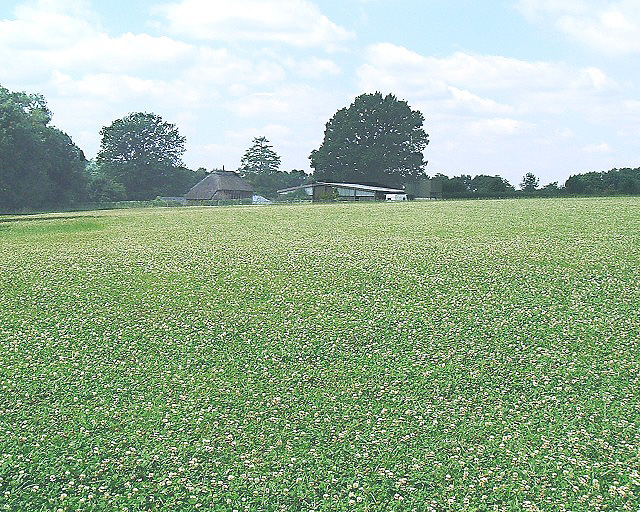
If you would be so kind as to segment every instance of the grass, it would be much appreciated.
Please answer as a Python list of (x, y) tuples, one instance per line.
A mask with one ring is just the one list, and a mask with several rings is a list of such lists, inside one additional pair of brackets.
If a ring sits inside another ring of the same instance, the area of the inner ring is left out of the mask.
[(637, 510), (640, 490), (640, 199), (611, 198), (166, 209), (0, 218), (0, 510)]

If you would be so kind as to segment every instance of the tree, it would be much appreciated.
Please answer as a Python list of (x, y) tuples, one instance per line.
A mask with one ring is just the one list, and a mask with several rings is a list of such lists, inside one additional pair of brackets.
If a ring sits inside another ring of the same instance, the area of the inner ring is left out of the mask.
[(527, 172), (523, 177), (521, 182), (520, 187), (522, 191), (528, 193), (532, 193), (538, 188), (539, 184), (539, 180), (532, 172)]
[(309, 175), (303, 171), (295, 169), (289, 172), (281, 171), (267, 175), (262, 175), (250, 176), (246, 179), (253, 185), (255, 193), (271, 199), (278, 199), (277, 190), (301, 185), (309, 181)]
[(12, 92), (0, 86), (0, 210), (8, 211), (66, 206), (83, 199), (84, 189), (84, 177), (83, 172), (86, 161), (84, 155), (67, 134), (49, 125), (51, 121), (51, 114), (42, 95), (19, 92)]
[(96, 160), (103, 174), (111, 180), (124, 186), (128, 199), (142, 200), (154, 198), (158, 195), (169, 194), (182, 194), (187, 191), (182, 189), (184, 185), (180, 175), (184, 173), (185, 169), (182, 163), (186, 139), (180, 135), (176, 126), (165, 121), (156, 114), (139, 112), (130, 114), (121, 119), (115, 120), (109, 127), (103, 127), (100, 133), (102, 140)]
[(434, 176), (434, 179), (438, 179), (442, 184), (442, 188), (443, 198), (447, 199), (450, 198), (463, 198), (471, 196), (471, 185), (472, 179), (470, 175), (462, 175), (450, 178), (443, 174), (439, 173)]
[(392, 93), (384, 97), (379, 91), (373, 94), (363, 94), (357, 97), (349, 107), (338, 110), (326, 125), (323, 143), (320, 148), (311, 152), (310, 159), (315, 178), (319, 180), (363, 182), (378, 182), (395, 186), (424, 177), (425, 163), (423, 152), (429, 142), (428, 137), (423, 128), (424, 116), (418, 110), (411, 110), (406, 101), (398, 100)]
[(276, 198), (278, 189), (286, 188), (290, 186), (295, 186), (303, 183), (308, 176), (303, 172), (294, 170), (288, 173), (279, 170), (281, 159), (265, 137), (261, 136), (253, 139), (252, 146), (246, 151), (241, 160), (241, 164), (237, 172), (253, 186), (255, 193), (272, 199)]
[(103, 175), (97, 175), (89, 179), (87, 186), (87, 193), (88, 201), (94, 203), (102, 203), (120, 201), (124, 200), (126, 197), (126, 191), (122, 185), (111, 180)]
[(568, 194), (585, 195), (602, 195), (604, 190), (602, 179), (603, 177), (601, 172), (591, 172), (570, 176), (565, 183), (565, 189)]
[(55, 128), (49, 127), (42, 134), (42, 139), (45, 145), (44, 154), (49, 184), (47, 203), (51, 205), (69, 205), (85, 199), (85, 192), (86, 182), (84, 172), (86, 161), (85, 154), (73, 142), (67, 134)]
[(493, 176), (485, 175), (477, 175), (471, 180), (470, 185), (471, 191), (475, 197), (483, 197), (496, 198), (509, 196), (516, 192), (515, 191), (514, 187), (505, 179), (497, 175)]
[(278, 172), (281, 160), (270, 144), (266, 137), (262, 136), (253, 138), (252, 146), (246, 151), (241, 159), (241, 164), (237, 172), (243, 177), (247, 178), (270, 175)]
[(567, 179), (565, 183), (565, 190), (568, 194), (585, 195), (619, 195), (617, 194), (631, 195), (640, 193), (640, 168), (635, 169), (626, 168), (622, 169), (615, 169), (605, 172), (589, 172), (572, 176)]

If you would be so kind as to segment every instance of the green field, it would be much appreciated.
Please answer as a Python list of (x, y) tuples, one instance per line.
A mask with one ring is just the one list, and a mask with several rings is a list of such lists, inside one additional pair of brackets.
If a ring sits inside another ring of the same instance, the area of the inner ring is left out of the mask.
[(491, 510), (639, 510), (640, 497), (640, 198), (526, 200), (153, 209), (0, 218), (0, 509), (5, 510)]

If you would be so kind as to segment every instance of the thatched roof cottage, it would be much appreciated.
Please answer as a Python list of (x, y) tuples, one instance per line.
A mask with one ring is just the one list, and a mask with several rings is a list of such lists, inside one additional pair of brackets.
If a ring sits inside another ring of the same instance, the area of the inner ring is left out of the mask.
[(188, 203), (201, 203), (209, 201), (250, 200), (253, 198), (253, 190), (250, 184), (248, 183), (233, 171), (214, 171), (193, 187), (185, 196)]

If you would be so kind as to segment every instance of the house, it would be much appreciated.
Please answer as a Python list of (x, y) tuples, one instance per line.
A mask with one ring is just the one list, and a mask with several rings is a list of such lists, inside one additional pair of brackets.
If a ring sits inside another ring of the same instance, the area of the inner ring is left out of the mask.
[(185, 197), (188, 204), (203, 204), (213, 201), (239, 201), (244, 200), (251, 202), (253, 195), (253, 187), (233, 171), (214, 171), (209, 174), (201, 181), (189, 190)]
[(326, 201), (382, 201), (386, 200), (388, 195), (405, 194), (404, 190), (385, 187), (378, 184), (372, 185), (368, 184), (323, 182), (320, 181), (309, 184), (278, 190), (278, 193), (285, 194), (300, 190), (304, 190), (308, 195), (312, 197), (313, 202)]

